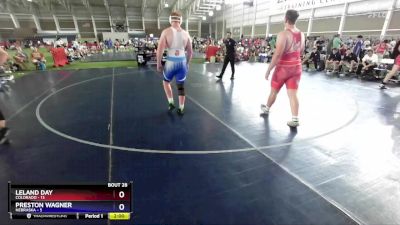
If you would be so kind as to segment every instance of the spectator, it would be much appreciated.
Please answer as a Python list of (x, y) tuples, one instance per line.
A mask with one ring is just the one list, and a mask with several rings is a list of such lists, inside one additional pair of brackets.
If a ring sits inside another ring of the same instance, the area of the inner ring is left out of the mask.
[(39, 70), (43, 70), (45, 69), (45, 65), (46, 61), (44, 56), (40, 51), (39, 53), (38, 48), (34, 47), (31, 54), (31, 59), (32, 63), (36, 65), (36, 66)]
[(357, 58), (360, 59), (362, 58), (361, 53), (362, 53), (363, 45), (363, 37), (362, 35), (358, 35), (357, 38), (358, 39), (353, 49), (353, 54), (356, 55)]
[(346, 45), (350, 48), (352, 48), (354, 43), (353, 39), (351, 38), (353, 37), (349, 37), (346, 42)]
[(316, 41), (315, 42), (314, 47), (316, 47), (319, 52), (322, 52), (324, 44), (324, 42), (325, 41), (321, 40), (321, 37), (317, 37)]
[(346, 53), (343, 59), (341, 60), (339, 70), (344, 72), (353, 73), (354, 69), (355, 71), (357, 67), (357, 63), (358, 61), (356, 55), (349, 49), (347, 49)]
[(391, 48), (391, 52), (393, 52), (396, 44), (396, 41), (393, 37), (392, 40), (390, 43)]
[(326, 61), (325, 68), (326, 72), (331, 72), (333, 66), (333, 71), (335, 72), (339, 72), (338, 71), (339, 64), (341, 60), (341, 56), (339, 52), (338, 53), (338, 49), (334, 48), (333, 48), (331, 53)]
[(220, 47), (218, 51), (217, 50), (216, 58), (216, 62), (223, 62), (224, 60), (224, 54), (223, 47)]
[(27, 69), (26, 62), (28, 61), (28, 57), (22, 50), (20, 46), (16, 47), (17, 52), (13, 58), (14, 58), (15, 63), (20, 70), (25, 70)]
[(338, 49), (340, 48), (342, 44), (344, 44), (340, 38), (340, 36), (341, 35), (337, 34), (335, 35), (334, 36), (332, 46), (334, 48)]
[(367, 51), (367, 55), (364, 56), (362, 60), (362, 65), (361, 63), (358, 67), (357, 74), (362, 74), (360, 75), (364, 76), (372, 72), (375, 67), (377, 66), (378, 60), (378, 56), (375, 54), (374, 53), (372, 49), (368, 49)]
[(384, 54), (388, 54), (387, 53), (389, 49), (389, 47), (388, 40), (383, 40), (385, 41), (382, 41), (377, 45), (374, 47), (376, 53), (378, 57), (378, 59), (380, 62), (383, 58)]
[(276, 44), (276, 38), (274, 37), (273, 36), (269, 42), (269, 46), (270, 45), (272, 51), (274, 51)]
[(333, 37), (330, 41), (330, 39), (326, 39), (325, 42), (325, 44), (323, 48), (323, 51), (326, 51), (327, 56), (328, 55), (332, 53), (333, 39)]
[(314, 47), (311, 52), (310, 56), (303, 61), (306, 65), (307, 69), (307, 71), (309, 71), (310, 65), (310, 63), (313, 63), (314, 65), (315, 70), (317, 70), (319, 71), (318, 65), (320, 61), (320, 52), (316, 49), (318, 48)]
[(112, 38), (109, 38), (108, 43), (108, 48), (111, 49), (112, 49), (113, 45), (113, 43), (111, 39)]
[(114, 44), (115, 46), (115, 50), (118, 52), (120, 48), (120, 43), (118, 39), (117, 38)]
[(366, 39), (363, 44), (364, 46), (363, 45), (364, 49), (370, 47), (371, 46), (371, 42), (368, 37), (367, 39), (366, 37)]
[(314, 40), (313, 42), (312, 37), (308, 37), (306, 43), (305, 53), (308, 53), (313, 51), (314, 44)]
[(273, 54), (273, 51), (270, 46), (267, 46), (266, 50), (267, 58), (267, 62), (271, 62)]
[(349, 48), (347, 45), (343, 44), (340, 48), (339, 51), (341, 56), (345, 56), (347, 51)]
[(61, 38), (60, 36), (59, 38), (57, 38), (54, 44), (54, 47), (58, 48), (63, 46), (64, 43), (62, 39)]

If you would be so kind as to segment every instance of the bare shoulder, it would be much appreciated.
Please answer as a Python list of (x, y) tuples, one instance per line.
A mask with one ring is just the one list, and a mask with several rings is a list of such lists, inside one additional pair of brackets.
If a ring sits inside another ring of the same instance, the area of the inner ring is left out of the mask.
[(188, 38), (189, 36), (190, 38), (190, 36), (189, 32), (183, 29), (182, 29)]
[(167, 35), (170, 31), (170, 27), (167, 27), (169, 28), (165, 28), (162, 32), (161, 35)]
[(285, 38), (286, 40), (286, 37), (291, 33), (289, 31), (285, 30), (280, 32), (279, 32), (277, 36), (279, 38)]

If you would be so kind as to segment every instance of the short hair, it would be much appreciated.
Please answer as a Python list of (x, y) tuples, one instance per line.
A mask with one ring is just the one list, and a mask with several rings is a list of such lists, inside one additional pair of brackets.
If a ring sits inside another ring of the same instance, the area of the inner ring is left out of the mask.
[(332, 51), (337, 50), (335, 51), (339, 50), (337, 48), (333, 48)]
[(228, 30), (227, 34), (231, 34), (230, 30), (229, 32)]
[(174, 12), (171, 12), (170, 16), (174, 16), (181, 17), (182, 16), (181, 12), (177, 11), (172, 11)]
[(373, 50), (372, 49), (368, 49), (367, 52), (372, 52), (373, 54)]
[(286, 11), (285, 18), (288, 22), (289, 24), (293, 25), (295, 24), (297, 19), (298, 19), (299, 15), (298, 11), (290, 9)]
[(357, 38), (363, 38), (363, 36), (362, 35), (358, 35)]

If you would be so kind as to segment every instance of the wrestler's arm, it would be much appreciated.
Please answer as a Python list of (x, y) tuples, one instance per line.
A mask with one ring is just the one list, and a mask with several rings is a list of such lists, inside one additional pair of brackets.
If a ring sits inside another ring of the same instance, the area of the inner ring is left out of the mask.
[(162, 65), (161, 63), (164, 51), (166, 47), (166, 36), (167, 30), (164, 30), (162, 33), (160, 38), (158, 47), (157, 52), (157, 69), (161, 69)]
[(267, 71), (267, 75), (268, 74), (272, 71), (270, 70), (274, 69), (274, 68), (281, 57), (284, 51), (286, 43), (287, 36), (285, 33), (285, 31), (283, 31), (279, 33), (277, 38), (276, 47), (273, 55), (272, 60)]
[(187, 64), (189, 64), (192, 58), (193, 52), (192, 45), (192, 41), (190, 36), (188, 32), (187, 35), (188, 40), (186, 46), (186, 52)]

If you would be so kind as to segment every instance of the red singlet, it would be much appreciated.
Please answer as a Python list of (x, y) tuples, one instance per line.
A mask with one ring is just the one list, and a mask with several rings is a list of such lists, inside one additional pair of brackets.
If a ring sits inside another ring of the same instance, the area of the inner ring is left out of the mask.
[(294, 32), (288, 29), (292, 36), (292, 42), (284, 51), (283, 55), (277, 64), (275, 70), (273, 74), (271, 85), (273, 89), (280, 90), (284, 83), (288, 89), (297, 89), (299, 84), (300, 79), (302, 70), (301, 60), (300, 55), (301, 57), (301, 48), (302, 44), (301, 42), (302, 36), (301, 32)]

